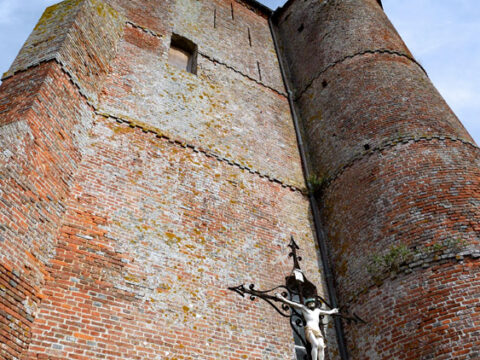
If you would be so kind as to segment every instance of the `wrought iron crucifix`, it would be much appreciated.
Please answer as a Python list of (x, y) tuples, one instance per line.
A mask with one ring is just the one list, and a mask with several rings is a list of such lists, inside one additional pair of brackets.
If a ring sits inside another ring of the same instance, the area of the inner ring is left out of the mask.
[[(323, 330), (320, 326), (324, 315), (338, 316), (349, 322), (365, 322), (355, 314), (351, 315), (347, 313), (340, 314), (339, 309), (333, 309), (331, 305), (322, 297), (318, 295), (315, 285), (308, 280), (301, 269), (299, 263), (303, 259), (296, 254), (299, 248), (292, 236), (289, 246), (291, 250), (288, 256), (293, 258), (293, 268), (289, 276), (285, 278), (285, 285), (280, 285), (266, 291), (256, 290), (254, 284), (250, 284), (247, 289), (243, 284), (235, 287), (229, 287), (228, 289), (235, 292), (243, 297), (247, 294), (251, 300), (259, 298), (265, 301), (284, 317), (289, 318), (292, 329), (300, 340), (307, 351), (305, 358), (301, 360), (323, 360), (325, 344)], [(322, 304), (326, 305), (329, 309), (321, 309)], [(302, 328), (305, 336), (298, 331)]]

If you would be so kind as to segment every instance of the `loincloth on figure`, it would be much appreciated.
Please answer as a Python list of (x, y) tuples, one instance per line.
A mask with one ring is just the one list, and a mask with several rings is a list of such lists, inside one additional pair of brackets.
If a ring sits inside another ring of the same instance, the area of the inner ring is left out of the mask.
[(317, 329), (314, 329), (310, 327), (307, 324), (304, 329), (305, 335), (308, 339), (309, 334), (314, 334), (312, 335), (316, 338), (322, 338), (323, 340), (323, 335), (321, 331)]

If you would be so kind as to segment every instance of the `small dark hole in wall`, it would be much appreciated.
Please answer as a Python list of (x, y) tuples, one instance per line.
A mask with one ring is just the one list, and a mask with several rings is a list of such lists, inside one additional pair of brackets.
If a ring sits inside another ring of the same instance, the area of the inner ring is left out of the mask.
[(290, 17), (291, 13), (289, 13), (285, 16), (284, 21), (288, 21), (286, 20)]
[(322, 82), (322, 86), (323, 88), (327, 87), (328, 83), (326, 80), (323, 80)]
[(302, 25), (297, 29), (298, 32), (302, 32), (304, 29), (304, 24), (300, 24)]
[(368, 144), (364, 144), (364, 148), (365, 150), (369, 150), (370, 149), (370, 145)]

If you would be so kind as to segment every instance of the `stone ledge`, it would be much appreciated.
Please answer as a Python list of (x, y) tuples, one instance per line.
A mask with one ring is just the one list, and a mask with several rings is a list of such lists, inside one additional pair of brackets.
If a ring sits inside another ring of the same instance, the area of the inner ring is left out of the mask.
[(372, 279), (373, 283), (356, 292), (354, 295), (349, 296), (346, 303), (353, 303), (360, 296), (368, 292), (373, 289), (381, 287), (384, 284), (385, 280), (390, 280), (413, 273), (415, 271), (427, 269), (437, 264), (442, 264), (452, 262), (462, 263), (467, 258), (474, 260), (480, 259), (480, 249), (469, 249), (456, 252), (447, 251), (441, 255), (429, 254), (420, 254), (411, 261), (400, 265), (399, 268), (393, 271), (383, 273), (381, 277), (376, 280)]
[(427, 76), (428, 76), (426, 71), (421, 64), (417, 62), (414, 58), (409, 55), (405, 53), (400, 52), (386, 49), (377, 49), (375, 50), (365, 50), (361, 52), (349, 55), (327, 65), (319, 71), (310, 79), (309, 83), (304, 86), (304, 88), (295, 95), (294, 100), (298, 101), (304, 94), (321, 75), (331, 68), (349, 59), (365, 55), (372, 54), (384, 54), (395, 55), (400, 57), (404, 57), (408, 59), (418, 65)]
[(155, 128), (136, 121), (124, 119), (105, 113), (95, 110), (96, 114), (105, 118), (113, 119), (119, 123), (123, 123), (132, 128), (137, 128), (141, 130), (145, 133), (150, 133), (154, 134), (159, 138), (163, 139), (172, 144), (174, 144), (183, 148), (188, 148), (197, 153), (201, 153), (208, 157), (211, 157), (230, 165), (257, 175), (261, 178), (264, 178), (271, 182), (277, 183), (284, 188), (299, 192), (305, 195), (305, 190), (284, 182), (268, 174), (263, 173), (241, 164), (231, 159), (222, 156), (210, 150), (190, 144), (185, 141), (175, 139)]
[(333, 172), (333, 174), (322, 181), (319, 191), (322, 192), (327, 188), (338, 178), (342, 175), (344, 171), (362, 159), (375, 153), (380, 152), (389, 148), (392, 148), (400, 144), (406, 144), (414, 142), (439, 140), (437, 141), (451, 141), (455, 142), (458, 141), (464, 144), (472, 147), (477, 150), (480, 150), (478, 146), (470, 141), (465, 139), (448, 135), (434, 134), (429, 135), (406, 136), (392, 139), (388, 139), (384, 141), (379, 145), (363, 152), (355, 155), (345, 164)]

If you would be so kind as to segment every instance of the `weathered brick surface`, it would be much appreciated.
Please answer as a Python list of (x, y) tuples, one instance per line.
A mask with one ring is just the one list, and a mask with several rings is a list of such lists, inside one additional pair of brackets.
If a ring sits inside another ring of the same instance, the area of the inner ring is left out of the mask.
[[(173, 30), (199, 44), (199, 50), (208, 56), (228, 65), (245, 74), (283, 93), (284, 87), (278, 65), (277, 57), (269, 29), (267, 19), (246, 8), (243, 4), (233, 1), (207, 1), (179, 0), (176, 6), (176, 19), (174, 23)], [(217, 44), (222, 44), (221, 48)]]
[(412, 249), (423, 251), (436, 244), (440, 245), (449, 240), (461, 240), (465, 242), (465, 246), (459, 243), (459, 252), (465, 248), (480, 250), (479, 234), (480, 230), (480, 169), (479, 150), (473, 152), (470, 147), (459, 141), (441, 140), (422, 140), (416, 142), (402, 143), (381, 152), (375, 152), (356, 162), (345, 170), (325, 191), (323, 197), (323, 212), (328, 233), (331, 253), (335, 267), (339, 293), (347, 299), (373, 284), (374, 280), (368, 270), (373, 255), (386, 254), (392, 246), (403, 244)]
[[(100, 111), (125, 119), (135, 120), (171, 137), (198, 146), (278, 179), (288, 184), (301, 187), (303, 182), (294, 129), (289, 112), (288, 102), (285, 97), (220, 64), (216, 64), (207, 58), (199, 55), (197, 76), (169, 66), (166, 62), (169, 43), (131, 26), (125, 28), (125, 39), (119, 44), (119, 55), (112, 64), (113, 70), (107, 80), (103, 91)], [(202, 50), (201, 43), (198, 50)]]
[(27, 279), (23, 277), (17, 272), (8, 267), (0, 264), (0, 358), (5, 359), (16, 359), (29, 345), (31, 333), (31, 325), (40, 300), (38, 296), (38, 289), (31, 287), (32, 279)]
[[(478, 329), (479, 308), (473, 305), (480, 295), (478, 274), (479, 242), (479, 150), (430, 82), (419, 65), (414, 61), (375, 0), (362, 1), (294, 2), (280, 15), (279, 25), (283, 38), (284, 53), (290, 64), (293, 82), (296, 89), (296, 102), (303, 122), (312, 168), (317, 177), (311, 180), (317, 189), (341, 303), (350, 302), (353, 311), (366, 318), (368, 325), (347, 325), (347, 337), (352, 359), (477, 359), (480, 336)], [(304, 27), (293, 35), (295, 27)], [(465, 258), (465, 264), (456, 262)], [(307, 54), (298, 58), (297, 53)]]
[(478, 359), (480, 355), (479, 329), (480, 323), (480, 310), (478, 303), (480, 293), (479, 260), (466, 259), (460, 263), (447, 261), (436, 265), (426, 270), (417, 270), (408, 275), (399, 277), (386, 283), (383, 287), (373, 289), (360, 296), (356, 302), (355, 310), (365, 315), (368, 324), (351, 327), (347, 337), (352, 341), (348, 344), (352, 350), (352, 357), (356, 359), (434, 359), (438, 360), (463, 359)]
[(285, 92), (276, 54), (266, 18), (259, 15), (238, 2), (204, 0), (200, 1), (192, 0), (167, 1), (159, 3), (151, 0), (141, 1), (109, 0), (109, 2), (133, 23), (164, 37), (163, 41), (169, 44), (169, 39), (172, 32), (185, 37), (197, 44), (199, 48), (199, 52), (228, 66), (280, 92)]
[(292, 352), (291, 333), (287, 322), (264, 304), (249, 302), (225, 291), (228, 286), (256, 279), (259, 287), (269, 287), (283, 281), (283, 275), (292, 268), (286, 253), (286, 233), (295, 235), (307, 257), (304, 266), (315, 282), (321, 283), (311, 232), (307, 200), (299, 193), (213, 158), (158, 137), (103, 118), (98, 118), (69, 203), (52, 266), (54, 270), (33, 329), (34, 337), (28, 357), (73, 358), (73, 354), (80, 359), (102, 358), (115, 359), (212, 359), (227, 358), (276, 359), (290, 357)]
[(118, 13), (122, 14), (125, 19), (134, 24), (152, 32), (152, 34), (155, 34), (159, 36), (167, 36), (171, 30), (174, 22), (173, 18), (175, 1), (137, 0), (108, 0), (109, 5), (115, 8)]
[[(72, 176), (80, 159), (85, 139), (86, 131), (89, 127), (92, 119), (91, 111), (83, 102), (76, 89), (69, 81), (56, 63), (48, 63), (39, 67), (33, 72), (26, 72), (4, 82), (0, 91), (7, 93), (11, 87), (17, 87), (17, 82), (38, 83), (33, 87), (38, 91), (23, 95), (27, 100), (21, 102), (30, 103), (28, 110), (17, 114), (16, 119), (7, 112), (5, 116), (8, 122), (2, 126), (0, 138), (2, 151), (1, 164), (2, 200), (1, 205), (3, 247), (2, 262), (6, 261), (19, 267), (23, 267), (22, 257), (18, 258), (18, 251), (28, 251), (44, 261), (48, 259), (56, 229), (64, 209), (64, 201), (72, 181)], [(4, 101), (18, 101), (13, 94), (4, 98)]]
[[(5, 116), (0, 131), (2, 142), (6, 147), (2, 167), (2, 201), (0, 210), (6, 225), (0, 226), (5, 279), (16, 280), (2, 290), (2, 356), (8, 359), (276, 359), (293, 357), (293, 337), (288, 323), (264, 303), (251, 302), (225, 290), (229, 286), (252, 281), (264, 288), (283, 282), (291, 267), (285, 246), (293, 233), (306, 255), (304, 267), (323, 295), (318, 254), (314, 244), (308, 202), (302, 193), (285, 185), (304, 187), (288, 105), (265, 17), (234, 2), (234, 19), (226, 19), (230, 2), (135, 2), (67, 1), (47, 11), (5, 79), (0, 99)], [(200, 47), (198, 76), (177, 71), (164, 64), (172, 30), (190, 38)], [(190, 27), (192, 20), (202, 21), (206, 7), (218, 8), (218, 22), (212, 30)], [(18, 97), (20, 84), (28, 82), (27, 94)], [(329, 346), (335, 354), (335, 345), (329, 333)], [(261, 80), (256, 59), (261, 60)], [(106, 113), (123, 119), (118, 123)], [(220, 39), (231, 36), (231, 44)], [(179, 19), (189, 13), (192, 18)]]
[(304, 91), (314, 79), (318, 77), (326, 68), (349, 57), (368, 51), (387, 50), (408, 56), (412, 56), (409, 51), (378, 4), (377, 0), (335, 0), (333, 1), (295, 1), (281, 13), (278, 22), (284, 45), (285, 55), (288, 61), (296, 94)]
[[(408, 59), (388, 54), (368, 54), (363, 56), (349, 59), (331, 68), (318, 78), (298, 101), (305, 127), (305, 133), (309, 140), (310, 156), (319, 177), (329, 178), (354, 157), (392, 141), (399, 141), (404, 138), (417, 138), (433, 135), (440, 135), (460, 138), (474, 142), (425, 74), (417, 65)], [(322, 82), (328, 83), (324, 88)]]
[(34, 101), (35, 97), (44, 81), (46, 74), (48, 70), (48, 66), (42, 66), (35, 72), (21, 73), (14, 79), (10, 79), (4, 80), (0, 89), (0, 111), (1, 117), (0, 122), (0, 126), (4, 126), (11, 123), (20, 121), (31, 108)]
[(54, 59), (58, 56), (59, 51), (66, 40), (70, 29), (81, 7), (83, 0), (72, 0), (59, 3), (46, 9), (44, 13), (25, 43), (8, 71), (3, 76), (3, 78), (10, 76), (19, 71), (24, 70), (31, 66)]
[(97, 102), (97, 94), (102, 83), (102, 78), (108, 71), (109, 63), (116, 53), (116, 44), (123, 29), (124, 21), (114, 9), (100, 0), (68, 0), (48, 8), (45, 12), (9, 70), (4, 76), (5, 77), (43, 62), (55, 59), (62, 64), (87, 98), (93, 102)]
[[(2, 356), (9, 359), (18, 359), (27, 348), (31, 339), (30, 326), (34, 319), (43, 286), (49, 278), (50, 262), (55, 253), (56, 239), (74, 175), (85, 147), (86, 134), (93, 119), (93, 111), (79, 91), (94, 99), (98, 81), (108, 68), (108, 61), (114, 55), (113, 46), (115, 30), (122, 30), (110, 21), (113, 15), (104, 4), (91, 1), (68, 1), (47, 10), (4, 79), (0, 91), (1, 110), (0, 146), (2, 150), (0, 158), (0, 238), (1, 244), (0, 263), (7, 271), (4, 279), (11, 279), (1, 293), (3, 306), (0, 316), (3, 337)], [(104, 24), (108, 24), (108, 31), (97, 31)]]
[[(316, 284), (322, 284), (306, 196), (288, 186), (303, 187), (300, 163), (287, 102), (265, 16), (239, 2), (181, 0), (177, 1), (69, 0), (47, 11), (0, 87), (1, 192), (0, 197), (0, 355), (7, 359), (281, 359), (293, 357), (292, 338), (288, 324), (264, 303), (252, 303), (226, 292), (226, 287), (253, 280), (263, 289), (282, 282), (291, 267), (284, 244), (292, 233), (304, 251), (304, 268)], [(349, 347), (354, 359), (465, 359), (478, 357), (479, 329), (478, 228), (480, 195), (478, 149), (414, 60), (374, 0), (321, 2), (295, 1), (280, 15), (280, 29), (310, 147), (313, 168), (322, 181), (322, 212), (342, 303), (352, 301), (351, 307), (369, 323), (347, 326)], [(187, 37), (199, 46), (197, 76), (173, 69), (165, 62), (172, 32)], [(401, 245), (410, 253), (406, 263), (375, 268), (373, 257), (383, 258)], [(329, 335), (330, 359), (338, 355)]]
[[(5, 109), (0, 130), (0, 183), (1, 187), (0, 198), (0, 264), (8, 269), (16, 271), (19, 280), (13, 279), (23, 287), (40, 289), (45, 280), (46, 272), (45, 267), (54, 253), (55, 239), (61, 218), (64, 212), (66, 197), (84, 145), (85, 135), (92, 119), (91, 112), (81, 99), (76, 88), (72, 85), (56, 63), (50, 62), (37, 67), (34, 71), (23, 72), (3, 82), (0, 91)], [(22, 307), (15, 305), (0, 314), (8, 344), (18, 335), (20, 351), (27, 346), (30, 335), (28, 328), (31, 321)], [(22, 290), (19, 290), (17, 302), (31, 301), (32, 297)], [(18, 89), (20, 83), (29, 85), (26, 93), (11, 91)], [(18, 327), (21, 320), (27, 328), (19, 333)], [(10, 353), (12, 360), (19, 353)], [(6, 293), (2, 293), (2, 299), (6, 300)], [(16, 104), (22, 104), (21, 110)]]

